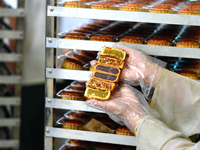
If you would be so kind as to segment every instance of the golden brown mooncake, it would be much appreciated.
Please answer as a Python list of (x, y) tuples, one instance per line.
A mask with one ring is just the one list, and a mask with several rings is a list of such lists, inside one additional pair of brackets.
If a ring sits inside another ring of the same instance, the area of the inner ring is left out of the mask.
[(89, 58), (82, 55), (76, 54), (72, 54), (71, 57), (77, 60), (83, 62), (81, 63), (85, 64), (89, 63), (92, 59), (89, 59)]
[(108, 66), (100, 64), (98, 64), (94, 66), (94, 70), (97, 71), (106, 72), (104, 73), (109, 73), (117, 75), (119, 75), (121, 71), (119, 68)]
[(94, 71), (92, 75), (93, 77), (93, 78), (106, 81), (109, 82), (117, 83), (119, 78), (119, 75), (116, 75), (102, 72), (98, 71)]
[(87, 87), (85, 91), (85, 92), (84, 96), (88, 99), (93, 99), (104, 100), (102, 101), (106, 100), (109, 100), (111, 93), (110, 91), (104, 91), (96, 89), (93, 89), (89, 87)]
[(69, 7), (78, 8), (90, 8), (90, 5), (85, 4), (85, 2), (77, 1), (68, 1), (70, 2), (66, 2), (62, 5), (65, 7)]
[(84, 122), (80, 121), (81, 120), (69, 119), (65, 119), (63, 123), (63, 126), (61, 127), (68, 129), (72, 129), (79, 130), (83, 129)]
[(87, 141), (77, 140), (74, 139), (70, 141), (70, 144), (75, 145), (84, 146), (89, 147), (91, 142)]
[(142, 7), (146, 5), (143, 3), (137, 2), (133, 2), (131, 3), (127, 3), (121, 6), (120, 5), (120, 10), (129, 11), (147, 11), (147, 9), (145, 9)]
[(176, 47), (182, 47), (195, 48), (199, 48), (200, 46), (199, 42), (195, 41), (189, 41), (191, 40), (186, 41), (188, 40), (182, 40), (184, 41), (179, 41), (176, 43)]
[(85, 99), (82, 93), (81, 92), (73, 91), (62, 91), (62, 93), (60, 93), (61, 97), (61, 99), (72, 100), (85, 101)]
[(98, 62), (99, 63), (104, 64), (108, 66), (113, 66), (118, 68), (123, 69), (124, 65), (124, 61), (122, 60), (117, 59), (112, 57), (108, 57), (100, 55)]
[(83, 63), (77, 60), (72, 58), (67, 57), (63, 60), (62, 64), (62, 68), (68, 69), (79, 70), (83, 70)]
[(97, 89), (107, 91), (113, 91), (116, 86), (116, 84), (114, 83), (104, 81), (96, 79), (91, 78), (88, 82), (88, 87), (95, 89)]
[(133, 136), (134, 135), (132, 131), (125, 126), (119, 126), (116, 130), (116, 134), (124, 135)]
[(70, 39), (83, 40), (87, 40), (87, 35), (89, 34), (83, 33), (79, 33), (73, 32), (75, 33), (68, 33), (64, 35), (65, 40), (66, 39)]
[(121, 60), (125, 60), (126, 54), (126, 52), (125, 51), (113, 48), (104, 46), (102, 49), (101, 54), (101, 55), (114, 57)]

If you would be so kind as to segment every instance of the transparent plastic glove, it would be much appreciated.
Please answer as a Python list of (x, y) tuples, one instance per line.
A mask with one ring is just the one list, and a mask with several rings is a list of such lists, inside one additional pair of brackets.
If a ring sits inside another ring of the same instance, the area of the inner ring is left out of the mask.
[[(166, 63), (157, 59), (146, 55), (140, 51), (135, 49), (134, 48), (131, 44), (122, 43), (118, 43), (113, 46), (113, 47), (126, 51), (127, 55), (125, 61), (124, 67), (121, 73), (119, 80), (124, 82), (130, 85), (136, 86), (140, 85), (142, 89), (142, 91), (146, 99), (151, 100), (151, 98), (153, 94), (153, 87), (154, 89), (160, 76), (163, 70), (163, 69), (166, 65)], [(92, 61), (90, 64), (93, 66), (97, 64), (97, 61)]]
[(124, 69), (123, 69), (121, 74), (120, 79), (121, 80), (131, 85), (140, 85), (142, 89), (144, 96), (150, 101), (153, 93), (153, 91), (152, 87), (155, 88), (155, 87), (164, 67), (166, 66), (166, 63), (159, 60), (155, 58), (150, 57), (146, 55), (140, 51), (139, 50), (135, 50), (131, 44), (119, 43), (118, 43), (112, 47), (126, 51), (127, 55), (126, 57)]
[(122, 85), (115, 89), (112, 94), (109, 101), (101, 101), (93, 99), (89, 100), (85, 103), (90, 106), (106, 112), (115, 122), (126, 125), (132, 132), (137, 122), (145, 116), (149, 114), (151, 114), (158, 117), (158, 113), (150, 109), (148, 104), (143, 95), (137, 90), (129, 85), (125, 84), (122, 84)]

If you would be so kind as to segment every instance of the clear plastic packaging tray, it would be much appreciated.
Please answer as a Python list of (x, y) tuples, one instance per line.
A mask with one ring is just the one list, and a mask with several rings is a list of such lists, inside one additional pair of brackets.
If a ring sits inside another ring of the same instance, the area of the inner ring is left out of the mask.
[(59, 98), (67, 100), (71, 100), (84, 101), (86, 100), (84, 96), (84, 92), (77, 91), (63, 90), (64, 89), (60, 90), (61, 91), (57, 92), (56, 96)]

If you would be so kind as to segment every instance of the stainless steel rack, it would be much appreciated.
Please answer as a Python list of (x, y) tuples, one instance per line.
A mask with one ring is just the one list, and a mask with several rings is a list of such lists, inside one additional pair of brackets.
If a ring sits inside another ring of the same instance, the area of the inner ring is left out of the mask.
[[(0, 126), (1, 128), (5, 128), (9, 130), (9, 138), (5, 139), (0, 139), (0, 149), (3, 148), (11, 148), (17, 150), (19, 149), (19, 140), (20, 134), (19, 136), (20, 128), (20, 115), (21, 95), (22, 73), (22, 65), (23, 49), (24, 27), (24, 21), (25, 11), (24, 7), (25, 5), (25, 1), (23, 0), (17, 0), (18, 6), (17, 10), (9, 7), (6, 7), (0, 8), (0, 17), (1, 21), (5, 21), (3, 20), (8, 17), (16, 17), (17, 19), (16, 30), (8, 29), (4, 29), (0, 30), (0, 37), (1, 43), (3, 39), (11, 39), (16, 40), (15, 51), (15, 52), (9, 50), (7, 51), (0, 52), (0, 59), (1, 63), (14, 62), (15, 64), (14, 73), (4, 74), (5, 75), (0, 75), (0, 84), (3, 85), (13, 85), (14, 87), (14, 93), (10, 93), (9, 95), (4, 95), (4, 94), (0, 96), (0, 106), (4, 108), (10, 108), (7, 110), (10, 114), (9, 117), (3, 118), (0, 119)], [(10, 110), (11, 106), (13, 110), (11, 113)], [(8, 50), (8, 47), (4, 48)]]
[[(55, 4), (55, 0), (46, 0), (47, 4), (46, 41), (46, 97), (45, 101), (46, 115), (45, 144), (45, 150), (53, 149), (53, 138), (71, 138), (83, 140), (103, 142), (116, 144), (129, 145), (136, 145), (136, 138), (127, 136), (99, 133), (84, 131), (79, 131), (66, 129), (62, 129), (53, 127), (53, 109), (69, 109), (85, 111), (103, 113), (102, 111), (88, 107), (85, 103), (80, 101), (66, 100), (54, 98), (53, 88), (55, 83), (55, 79), (77, 80), (81, 80), (86, 81), (89, 77), (90, 71), (83, 71), (54, 68), (54, 51), (61, 49), (76, 49), (97, 51), (101, 50), (102, 46), (113, 46), (116, 42), (103, 42), (84, 40), (74, 40), (58, 38), (54, 37), (54, 32), (56, 17), (70, 17), (81, 18), (100, 19), (107, 20), (130, 21), (138, 22), (161, 23), (168, 24), (191, 25), (200, 26), (200, 16), (192, 15), (166, 14), (157, 13), (139, 12), (108, 10), (87, 9), (83, 8), (67, 8), (58, 6), (54, 6)], [(196, 48), (183, 48), (168, 46), (158, 46), (139, 44), (134, 44), (135, 48), (139, 49), (150, 55), (164, 56), (179, 57), (192, 58), (196, 58), (200, 59), (200, 49)]]

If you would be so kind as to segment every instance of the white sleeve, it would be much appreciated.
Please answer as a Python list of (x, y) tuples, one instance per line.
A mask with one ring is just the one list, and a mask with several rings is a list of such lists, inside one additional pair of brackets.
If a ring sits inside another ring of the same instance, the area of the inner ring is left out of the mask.
[(150, 116), (145, 116), (138, 124), (136, 127), (136, 132), (137, 146), (137, 150), (199, 150), (200, 148), (200, 142), (196, 143), (191, 142), (187, 137), (180, 132), (175, 131), (166, 126), (164, 123), (157, 119)]
[(158, 112), (161, 116), (160, 120), (173, 130), (178, 131), (182, 133), (188, 137), (195, 134), (200, 133), (200, 83), (191, 79), (179, 75), (175, 73), (165, 69), (164, 70), (156, 86), (150, 107)]

